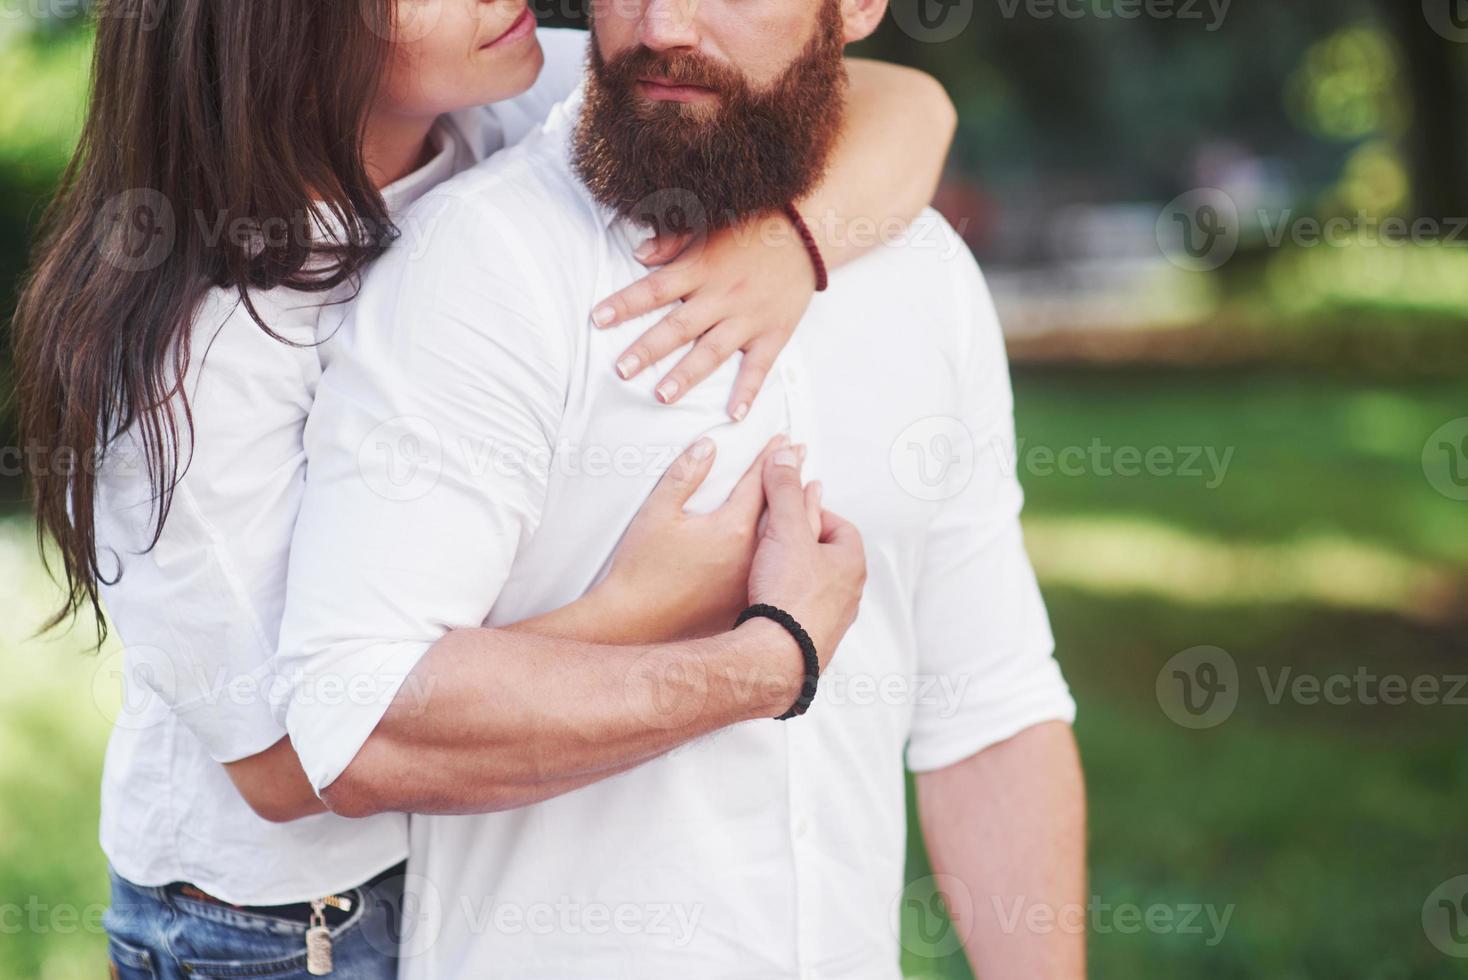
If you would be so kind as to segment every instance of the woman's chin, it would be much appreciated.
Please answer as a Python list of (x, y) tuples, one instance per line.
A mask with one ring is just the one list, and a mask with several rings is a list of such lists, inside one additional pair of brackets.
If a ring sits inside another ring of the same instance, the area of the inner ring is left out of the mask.
[(466, 105), (483, 105), (514, 98), (527, 92), (537, 80), (545, 64), (545, 56), (538, 39), (533, 38), (510, 57), (505, 53), (493, 52), (497, 57), (485, 58), (482, 70), (485, 83), (479, 90), (477, 99)]

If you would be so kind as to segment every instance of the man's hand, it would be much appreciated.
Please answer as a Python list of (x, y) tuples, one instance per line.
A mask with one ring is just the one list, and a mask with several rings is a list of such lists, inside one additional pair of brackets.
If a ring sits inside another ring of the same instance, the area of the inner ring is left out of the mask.
[(803, 488), (799, 459), (795, 452), (787, 448), (774, 453), (766, 462), (764, 479), (768, 518), (755, 553), (749, 583), (749, 597), (752, 604), (769, 604), (783, 609), (796, 618), (812, 638), (824, 670), (856, 616), (866, 580), (867, 570), (862, 538), (854, 525), (821, 507), (821, 487), (817, 482)]

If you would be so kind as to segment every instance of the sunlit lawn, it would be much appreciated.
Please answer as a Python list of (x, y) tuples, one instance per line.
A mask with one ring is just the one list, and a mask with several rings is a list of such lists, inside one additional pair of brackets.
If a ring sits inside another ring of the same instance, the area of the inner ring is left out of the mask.
[[(1381, 386), (1272, 375), (1026, 371), (1016, 375), (1022, 433), (1028, 447), (1210, 447), (1234, 451), (1221, 483), (1182, 475), (1061, 475), (1021, 453), (1029, 493), (1032, 548), (1046, 583), (1063, 660), (1083, 708), (1079, 729), (1089, 773), (1093, 826), (1094, 976), (1102, 978), (1268, 978), (1274, 980), (1401, 980), (1463, 976), (1468, 964), (1434, 950), (1422, 928), (1423, 903), (1437, 885), (1468, 870), (1462, 815), (1468, 811), (1468, 754), (1462, 750), (1468, 708), (1451, 706), (1304, 705), (1268, 697), (1278, 669), (1322, 676), (1370, 671), (1407, 677), (1467, 674), (1468, 631), (1460, 618), (1468, 569), (1468, 505), (1434, 492), (1420, 462), (1429, 432), (1468, 411), (1461, 384)], [(16, 520), (0, 531), (0, 635), (6, 684), (0, 686), (0, 909), (0, 978), (101, 976), (101, 938), (85, 924), (88, 907), (104, 901), (104, 864), (95, 845), (96, 804), (107, 696), (93, 694), (98, 662), (80, 655), (85, 634), (51, 646), (20, 642), (44, 604), (28, 531)], [(1218, 728), (1195, 732), (1173, 724), (1159, 707), (1155, 684), (1163, 664), (1180, 651), (1206, 644), (1225, 648), (1239, 665), (1242, 692), (1236, 713)], [(905, 904), (907, 969), (911, 976), (964, 977), (959, 960), (924, 955), (936, 937), (918, 902)], [(1182, 922), (1195, 905), (1229, 917), (1221, 936), (1202, 913), (1195, 932), (1171, 928), (1130, 930), (1120, 906)], [(926, 875), (920, 847), (913, 847), (912, 878)]]
[(35, 560), (34, 537), (28, 525), (11, 519), (0, 525), (0, 663), (5, 681), (0, 687), (0, 977), (63, 980), (106, 975), (97, 918), (107, 899), (106, 866), (96, 842), (98, 784), (108, 723), (105, 681), (100, 705), (93, 689), (102, 660), (86, 653), (85, 633), (51, 644), (28, 640), (54, 597)]
[[(1462, 818), (1468, 803), (1468, 686), (1454, 705), (1303, 704), (1272, 697), (1282, 668), (1308, 675), (1468, 676), (1468, 505), (1433, 491), (1421, 463), (1429, 433), (1468, 413), (1468, 391), (1461, 382), (1391, 387), (1266, 374), (1017, 372), (1020, 432), (1030, 446), (1207, 447), (1235, 452), (1221, 484), (1180, 475), (1137, 477), (1029, 473), (1031, 547), (1045, 583), (1064, 664), (1082, 705), (1078, 728), (1087, 765), (1092, 812), (1092, 893), (1101, 900), (1092, 938), (1093, 976), (1104, 978), (1265, 978), (1279, 980), (1398, 980), (1468, 976), (1468, 961), (1450, 959), (1429, 945), (1422, 926), (1423, 905), (1438, 884), (1468, 871)], [(1240, 699), (1235, 714), (1214, 730), (1193, 731), (1174, 725), (1158, 706), (1157, 676), (1171, 656), (1202, 644), (1223, 647), (1239, 665)], [(1123, 933), (1120, 905), (1182, 919), (1193, 906), (1234, 907), (1221, 942), (1204, 916), (1201, 935), (1170, 928)], [(963, 978), (960, 961), (926, 959), (909, 940), (909, 974)], [(1364, 571), (1383, 570), (1374, 591), (1357, 580)], [(915, 846), (913, 878), (927, 873)]]

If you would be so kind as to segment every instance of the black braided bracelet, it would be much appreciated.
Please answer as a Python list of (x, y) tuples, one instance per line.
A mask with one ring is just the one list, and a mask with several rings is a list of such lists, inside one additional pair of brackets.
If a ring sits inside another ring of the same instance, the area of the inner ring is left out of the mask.
[(753, 618), (767, 618), (779, 624), (793, 636), (800, 648), (804, 660), (805, 676), (800, 695), (792, 707), (775, 720), (784, 721), (804, 715), (812, 704), (816, 695), (820, 674), (820, 663), (814, 643), (807, 632), (790, 614), (779, 608), (768, 604), (756, 604), (745, 610), (734, 625), (736, 629)]

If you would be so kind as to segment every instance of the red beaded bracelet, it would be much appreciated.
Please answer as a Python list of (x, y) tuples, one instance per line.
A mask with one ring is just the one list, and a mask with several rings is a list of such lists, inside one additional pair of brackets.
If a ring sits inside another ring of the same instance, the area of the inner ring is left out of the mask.
[(793, 204), (786, 204), (783, 210), (796, 229), (812, 261), (816, 275), (816, 292), (823, 292), (827, 290), (829, 283), (827, 266), (817, 243), (806, 222)]

